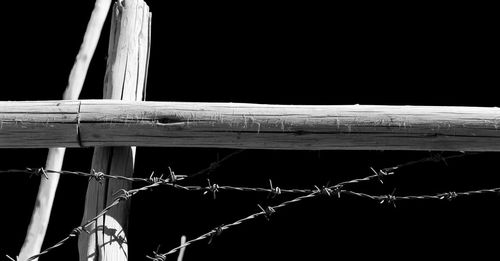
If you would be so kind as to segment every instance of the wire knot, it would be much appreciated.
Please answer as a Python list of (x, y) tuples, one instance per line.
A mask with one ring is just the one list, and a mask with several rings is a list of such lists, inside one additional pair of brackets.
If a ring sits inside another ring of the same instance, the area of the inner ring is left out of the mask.
[(212, 162), (209, 166), (207, 170), (209, 173), (212, 172), (220, 166), (220, 164), (217, 160), (217, 162)]
[(392, 167), (388, 168), (385, 168), (381, 170), (380, 171), (383, 177), (384, 176), (393, 175), (395, 170), (398, 168), (396, 167)]
[(445, 193), (439, 198), (441, 199), (445, 199), (450, 201), (456, 198), (457, 196), (458, 198), (458, 194), (455, 192), (447, 192), (449, 193)]
[(387, 169), (381, 169), (377, 171), (372, 167), (369, 168), (374, 172), (374, 173), (377, 177), (380, 183), (383, 184), (383, 177), (386, 176), (394, 174), (395, 173), (391, 171), (393, 170)]
[(127, 200), (134, 194), (132, 193), (131, 192), (124, 189), (121, 189), (117, 191), (112, 195), (115, 195), (119, 193), (119, 192), (123, 192), (122, 193), (118, 198), (120, 200)]
[(276, 212), (275, 209), (269, 206), (268, 206), (265, 208), (264, 208), (260, 205), (258, 203), (258, 207), (263, 211), (261, 213), (265, 215), (266, 219), (269, 221), (272, 214), (274, 214)]
[(208, 187), (205, 188), (208, 190), (203, 193), (205, 196), (208, 192), (212, 192), (214, 200), (215, 198), (216, 200), (216, 194), (219, 190), (219, 185), (214, 183), (215, 184), (211, 184), (210, 179), (207, 179), (208, 183)]
[(334, 186), (332, 190), (331, 188), (331, 192), (335, 193), (339, 199), (342, 192), (342, 185), (336, 185), (338, 186)]
[(74, 228), (70, 234), (70, 236), (78, 236), (83, 232), (87, 233), (87, 234), (89, 233), (84, 227), (80, 226), (75, 228)]
[(152, 253), (156, 255), (154, 257), (150, 257), (148, 256), (149, 259), (153, 261), (166, 261), (166, 255), (161, 254), (154, 252)]
[(102, 172), (96, 172), (93, 168), (91, 172), (91, 177), (89, 178), (94, 179), (98, 182), (101, 183), (104, 178), (104, 173)]
[(329, 186), (329, 181), (326, 186), (322, 186), (320, 189), (319, 187), (315, 185), (314, 187), (316, 188), (316, 192), (329, 197), (333, 195), (331, 194), (336, 194), (339, 199), (342, 192), (342, 185)]
[(173, 170), (169, 167), (168, 166), (169, 172), (169, 182), (174, 183), (178, 180), (178, 177), (176, 176), (174, 171), (171, 171)]
[(37, 169), (30, 168), (26, 168), (27, 171), (31, 172), (32, 175), (38, 176), (42, 176), (42, 175), (47, 179), (49, 179), (48, 175), (47, 174), (47, 173), (43, 167), (39, 168), (35, 168)]
[(210, 238), (208, 244), (211, 244), (214, 238), (218, 236), (222, 233), (223, 229), (223, 225), (220, 226), (211, 231)]
[(442, 162), (446, 165), (448, 165), (445, 157), (443, 157), (442, 153), (433, 153), (435, 154), (431, 154), (431, 155), (428, 159), (428, 161), (433, 162), (438, 162), (436, 163)]
[(270, 186), (270, 194), (271, 198), (277, 197), (276, 196), (281, 194), (282, 191), (281, 190), (279, 187), (273, 187), (273, 185), (271, 179), (269, 180)]
[(384, 204), (384, 203), (388, 204), (393, 205), (394, 208), (396, 208), (396, 201), (397, 199), (394, 194), (395, 193), (395, 189), (390, 195), (383, 196), (382, 201), (381, 199), (380, 204)]
[(146, 256), (148, 259), (155, 261), (166, 261), (166, 259), (167, 255), (165, 254), (159, 254), (160, 245), (159, 245), (156, 250), (157, 251), (153, 251), (154, 257)]
[(315, 185), (316, 190), (317, 188), (317, 193), (319, 193), (323, 195), (330, 196), (331, 196), (332, 191), (333, 193), (332, 189), (326, 186), (322, 186), (320, 189), (319, 187)]
[(163, 178), (163, 174), (159, 177), (154, 177), (154, 171), (153, 171), (148, 179), (149, 184), (160, 183), (164, 182)]

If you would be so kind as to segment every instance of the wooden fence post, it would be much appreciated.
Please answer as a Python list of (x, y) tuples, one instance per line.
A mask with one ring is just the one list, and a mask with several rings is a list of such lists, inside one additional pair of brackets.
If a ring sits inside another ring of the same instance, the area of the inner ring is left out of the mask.
[[(105, 21), (111, 5), (111, 0), (96, 0), (82, 43), (69, 77), (68, 85), (65, 90), (63, 96), (63, 100), (77, 100), (83, 87), (89, 65), (93, 56), (100, 37), (103, 25)], [(22, 247), (17, 260), (23, 261), (34, 255), (39, 253), (46, 233), (57, 188), (59, 179), (59, 174), (55, 173), (48, 173), (48, 179), (41, 178), (36, 201), (29, 227)], [(49, 148), (45, 168), (50, 170), (61, 171), (64, 159), (65, 147), (56, 147), (54, 148)]]
[[(116, 2), (113, 8), (107, 68), (104, 85), (104, 98), (138, 101), (142, 100), (145, 87), (149, 55), (151, 15), (148, 7), (143, 0), (125, 0)], [(87, 228), (89, 234), (82, 233), (79, 238), (79, 246), (80, 260), (128, 260), (128, 245), (127, 241), (128, 213), (130, 202), (124, 202), (114, 208)], [(101, 172), (113, 175), (132, 176), (134, 167), (135, 147), (96, 147), (94, 153), (92, 164), (92, 171)], [(83, 223), (95, 216), (118, 196), (121, 189), (129, 190), (132, 184), (123, 181), (109, 180), (96, 181), (90, 180), (87, 191)]]

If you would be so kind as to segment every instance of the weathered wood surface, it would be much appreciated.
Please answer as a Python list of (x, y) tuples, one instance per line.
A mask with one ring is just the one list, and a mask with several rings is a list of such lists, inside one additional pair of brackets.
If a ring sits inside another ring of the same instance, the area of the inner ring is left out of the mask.
[(341, 150), (431, 150), (454, 151), (500, 151), (500, 109), (495, 107), (380, 106), (372, 105), (312, 106), (273, 105), (228, 103), (150, 102), (136, 102), (92, 100), (81, 101), (0, 102), (0, 147), (18, 148), (23, 147), (50, 147), (55, 143), (69, 147), (112, 146), (201, 147), (266, 149)]
[(81, 102), (75, 101), (39, 101), (37, 102), (0, 102), (0, 147), (9, 148), (17, 148), (42, 147), (46, 148), (53, 147), (77, 147), (75, 143), (75, 138), (78, 132), (78, 113)]
[[(88, 23), (85, 34), (74, 64), (69, 76), (68, 84), (63, 94), (63, 100), (77, 100), (83, 87), (89, 65), (94, 53), (105, 21), (111, 4), (111, 0), (96, 0), (95, 5)], [(38, 192), (37, 197), (32, 216), (26, 235), (25, 240), (18, 256), (18, 261), (23, 261), (34, 255), (39, 253), (46, 233), (57, 188), (59, 179), (59, 173), (47, 173), (48, 179), (41, 179)], [(45, 168), (56, 171), (61, 171), (65, 153), (65, 148), (61, 147), (49, 148)]]
[[(125, 0), (117, 1), (114, 7), (111, 26), (107, 68), (105, 76), (103, 95), (104, 99), (139, 101), (143, 98), (148, 60), (151, 16), (148, 7), (143, 0)], [(88, 227), (90, 234), (81, 234), (79, 238), (79, 247), (80, 261), (87, 260), (108, 260), (123, 261), (128, 260), (128, 242), (127, 235), (130, 200), (116, 206)], [(132, 177), (134, 171), (135, 147), (95, 147), (92, 163), (92, 170), (113, 175)], [(112, 203), (122, 190), (130, 190), (132, 185), (129, 181), (107, 179), (101, 181), (91, 180), (88, 186), (82, 223), (91, 219)]]

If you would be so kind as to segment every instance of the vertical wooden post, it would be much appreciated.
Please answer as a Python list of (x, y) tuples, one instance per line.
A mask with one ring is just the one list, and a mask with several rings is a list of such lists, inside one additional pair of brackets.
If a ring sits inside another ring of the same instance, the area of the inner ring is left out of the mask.
[[(103, 25), (105, 21), (111, 5), (111, 0), (96, 0), (81, 46), (70, 74), (68, 84), (63, 95), (63, 100), (77, 100), (82, 89), (89, 65), (93, 56), (100, 37)], [(45, 236), (60, 176), (56, 173), (47, 173), (48, 179), (42, 178), (40, 184), (36, 202), (28, 230), (22, 247), (18, 256), (18, 260), (23, 261), (34, 255), (39, 253)], [(48, 154), (45, 168), (49, 170), (61, 171), (66, 148), (50, 148)]]
[[(104, 84), (104, 99), (142, 100), (145, 88), (149, 54), (151, 17), (149, 8), (143, 0), (122, 0), (115, 3), (112, 16), (107, 68)], [(79, 238), (79, 246), (80, 260), (127, 260), (128, 254), (127, 232), (128, 224), (128, 213), (130, 202), (124, 202), (114, 208), (87, 228), (89, 234), (82, 233)], [(132, 176), (134, 167), (135, 147), (96, 147), (93, 156), (92, 169), (97, 172), (102, 172), (113, 175)], [(113, 201), (120, 189), (128, 190), (133, 185), (128, 182), (112, 180), (104, 180), (100, 181), (90, 180), (87, 191), (83, 221), (84, 222), (97, 215), (102, 209)]]

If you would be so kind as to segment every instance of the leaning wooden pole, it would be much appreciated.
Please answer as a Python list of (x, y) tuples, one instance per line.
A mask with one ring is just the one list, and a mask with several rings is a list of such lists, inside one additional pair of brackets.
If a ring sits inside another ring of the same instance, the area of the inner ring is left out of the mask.
[[(142, 101), (145, 88), (149, 49), (149, 41), (151, 16), (147, 5), (141, 0), (126, 0), (115, 3), (113, 11), (108, 57), (108, 62), (104, 86), (104, 99), (111, 99), (137, 101)], [(109, 211), (88, 228), (89, 234), (82, 233), (79, 238), (79, 246), (80, 260), (128, 260), (128, 246), (127, 235), (129, 207), (130, 202), (125, 202)], [(95, 147), (91, 170), (110, 174), (131, 177), (134, 169), (135, 147)], [(94, 217), (115, 199), (122, 189), (131, 189), (131, 183), (118, 180), (105, 180), (101, 181), (89, 180), (83, 219), (83, 223)]]
[[(94, 54), (105, 21), (111, 4), (111, 0), (96, 0), (82, 43), (69, 77), (68, 84), (63, 95), (63, 100), (77, 100), (83, 87), (89, 65)], [(37, 196), (36, 202), (26, 236), (22, 247), (18, 256), (18, 260), (23, 261), (34, 255), (39, 253), (44, 239), (49, 222), (51, 211), (59, 180), (59, 174), (55, 173), (47, 173), (48, 179), (41, 179)], [(64, 158), (65, 148), (59, 147), (57, 148), (49, 148), (45, 168), (58, 171), (61, 170)]]
[(76, 101), (0, 102), (0, 148), (51, 147), (54, 143), (68, 147), (119, 146), (192, 147), (266, 149), (307, 150), (429, 150), (452, 151), (500, 151), (500, 108), (492, 107), (399, 106), (363, 105), (318, 106), (267, 105), (263, 104), (175, 102), (136, 102), (101, 100), (82, 100)]

